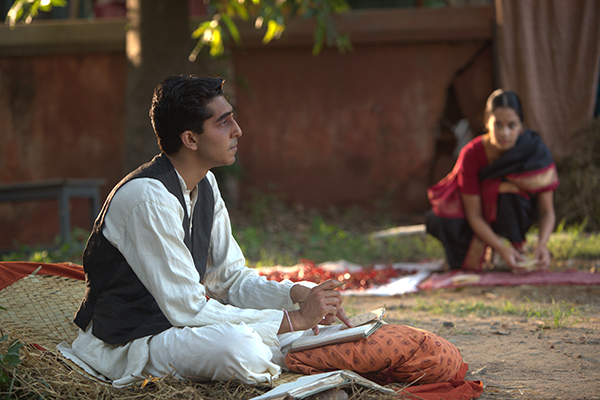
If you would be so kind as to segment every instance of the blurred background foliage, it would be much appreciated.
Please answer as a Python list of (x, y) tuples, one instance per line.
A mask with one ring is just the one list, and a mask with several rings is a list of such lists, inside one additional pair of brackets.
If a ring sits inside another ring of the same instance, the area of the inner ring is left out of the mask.
[(600, 231), (600, 225), (600, 167), (600, 117), (594, 120), (592, 124), (576, 134), (575, 139), (571, 145), (578, 150), (573, 152), (573, 156), (556, 162), (559, 175), (560, 185), (556, 192), (555, 201), (557, 216), (557, 220), (564, 220), (567, 226), (580, 224), (585, 222), (585, 231)]

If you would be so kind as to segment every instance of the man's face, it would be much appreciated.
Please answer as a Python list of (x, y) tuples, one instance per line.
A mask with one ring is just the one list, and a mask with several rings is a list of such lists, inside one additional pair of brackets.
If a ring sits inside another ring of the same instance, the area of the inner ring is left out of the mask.
[(211, 101), (207, 106), (212, 112), (212, 117), (205, 121), (203, 127), (203, 134), (195, 134), (198, 145), (197, 151), (202, 163), (209, 169), (220, 166), (230, 165), (234, 163), (237, 150), (238, 137), (242, 136), (242, 131), (233, 116), (233, 108), (223, 96), (218, 96)]

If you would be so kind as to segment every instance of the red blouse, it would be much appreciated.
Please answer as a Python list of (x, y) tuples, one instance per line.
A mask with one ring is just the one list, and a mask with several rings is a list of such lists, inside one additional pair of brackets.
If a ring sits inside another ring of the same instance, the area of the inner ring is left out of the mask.
[(489, 164), (485, 151), (483, 140), (483, 135), (480, 135), (470, 141), (461, 149), (455, 166), (457, 177), (458, 188), (461, 194), (476, 195), (481, 195), (481, 190), (479, 176), (479, 171)]

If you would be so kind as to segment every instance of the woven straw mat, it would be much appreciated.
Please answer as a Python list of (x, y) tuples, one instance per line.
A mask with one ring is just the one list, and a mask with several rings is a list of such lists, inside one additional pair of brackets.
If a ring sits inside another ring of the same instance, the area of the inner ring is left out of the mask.
[(8, 334), (19, 339), (24, 343), (37, 344), (49, 350), (54, 350), (57, 344), (64, 341), (70, 343), (77, 337), (78, 328), (73, 322), (74, 315), (78, 308), (85, 291), (85, 281), (57, 276), (35, 275), (28, 275), (0, 291), (0, 328), (3, 334)]
[[(78, 308), (85, 291), (85, 282), (80, 280), (58, 276), (40, 275), (28, 275), (0, 291), (0, 329), (3, 335), (8, 334), (19, 339), (22, 343), (37, 344), (48, 350), (54, 351), (59, 343), (64, 342), (71, 343), (77, 337), (78, 328), (73, 322), (74, 315)], [(273, 387), (289, 382), (295, 381), (301, 374), (286, 372), (272, 382)], [(82, 370), (76, 365), (69, 363), (73, 369)]]

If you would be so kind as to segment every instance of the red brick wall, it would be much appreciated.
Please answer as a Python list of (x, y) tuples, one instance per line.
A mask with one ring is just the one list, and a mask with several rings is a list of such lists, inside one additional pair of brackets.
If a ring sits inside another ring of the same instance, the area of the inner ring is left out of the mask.
[[(227, 77), (226, 90), (232, 92), (238, 120), (243, 130), (238, 153), (243, 173), (239, 183), (242, 200), (248, 199), (253, 189), (282, 194), (288, 200), (316, 207), (385, 204), (400, 212), (419, 213), (427, 209), (426, 189), (432, 182), (436, 145), (450, 87), (460, 91), (459, 101), (467, 117), (480, 108), (493, 87), (491, 53), (479, 51), (491, 42), (491, 10), (466, 8), (459, 10), (404, 10), (352, 13), (339, 20), (341, 30), (350, 30), (355, 50), (342, 56), (335, 49), (326, 49), (317, 57), (311, 56), (312, 26), (291, 27), (285, 38), (267, 46), (260, 44), (261, 34), (243, 31), (244, 46), (232, 48), (232, 75)], [(3, 55), (3, 43), (0, 37), (0, 133), (0, 183), (41, 180), (55, 178), (104, 178), (108, 182), (102, 189), (102, 198), (123, 175), (122, 165), (127, 63), (124, 52), (124, 30), (121, 38), (112, 27), (111, 52), (67, 53), (60, 55)], [(56, 202), (0, 203), (0, 249), (19, 244), (48, 244), (58, 233)], [(84, 200), (72, 203), (72, 226), (89, 229), (89, 207)], [(198, 64), (199, 74), (209, 71)]]
[[(125, 109), (124, 98), (125, 94), (126, 62), (124, 54), (65, 55), (4, 58), (0, 60), (0, 118), (3, 122), (0, 126), (0, 182), (5, 183), (62, 178), (104, 178), (113, 183), (119, 180), (122, 175), (122, 158)], [(56, 200), (0, 203), (0, 248), (12, 247), (16, 244), (52, 243), (58, 232), (58, 218)], [(73, 226), (90, 229), (90, 207), (87, 201), (76, 200), (72, 202), (72, 218)], [(108, 185), (102, 189), (103, 199), (110, 189)]]
[(237, 89), (238, 119), (244, 133), (239, 144), (239, 159), (246, 174), (243, 188), (256, 187), (262, 191), (283, 194), (290, 200), (318, 207), (333, 205), (371, 205), (379, 199), (389, 197), (393, 209), (409, 212), (424, 211), (431, 164), (434, 156), (436, 130), (445, 107), (447, 91), (457, 71), (469, 61), (480, 47), (480, 43), (433, 44), (393, 44), (356, 46), (353, 52), (341, 56), (334, 50), (326, 50), (317, 57), (306, 57), (311, 48), (263, 49), (236, 52), (234, 58), (236, 75), (242, 79), (244, 86)]

